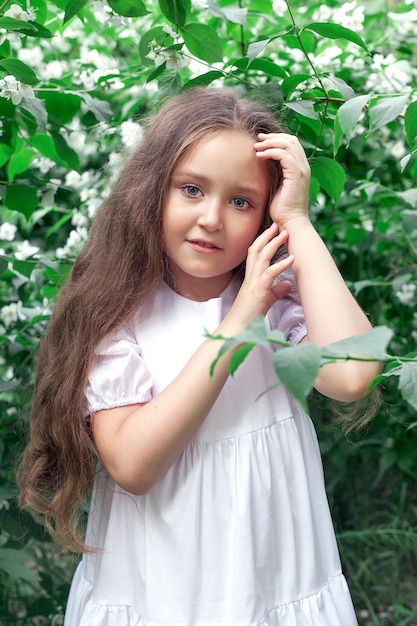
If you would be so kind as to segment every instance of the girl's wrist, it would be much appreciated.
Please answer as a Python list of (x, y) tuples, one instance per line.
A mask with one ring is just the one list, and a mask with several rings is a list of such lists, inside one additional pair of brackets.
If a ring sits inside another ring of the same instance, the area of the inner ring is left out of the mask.
[(277, 221), (279, 228), (280, 232), (284, 230), (287, 231), (289, 236), (299, 233), (305, 230), (313, 227), (313, 226), (309, 217), (308, 214), (290, 217), (282, 221)]

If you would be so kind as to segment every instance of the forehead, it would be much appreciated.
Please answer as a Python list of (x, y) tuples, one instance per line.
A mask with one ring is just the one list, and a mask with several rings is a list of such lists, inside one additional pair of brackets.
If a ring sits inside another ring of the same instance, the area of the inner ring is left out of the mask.
[(234, 182), (245, 180), (257, 185), (263, 189), (268, 183), (268, 174), (265, 162), (257, 159), (254, 148), (255, 139), (245, 132), (234, 130), (219, 130), (207, 134), (192, 144), (184, 155), (179, 159), (174, 168), (174, 174), (183, 171), (195, 172), (208, 177), (212, 176), (218, 180), (227, 180)]

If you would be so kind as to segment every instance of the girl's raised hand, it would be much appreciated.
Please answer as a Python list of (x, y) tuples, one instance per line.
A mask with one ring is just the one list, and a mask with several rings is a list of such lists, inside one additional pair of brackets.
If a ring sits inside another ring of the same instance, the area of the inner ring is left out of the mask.
[(276, 300), (287, 295), (291, 288), (291, 284), (288, 280), (275, 281), (279, 276), (293, 264), (294, 258), (291, 254), (276, 263), (271, 264), (273, 257), (279, 248), (287, 243), (288, 235), (286, 231), (279, 232), (278, 226), (274, 223), (257, 237), (249, 248), (246, 262), (245, 277), (238, 294), (232, 307), (222, 324), (226, 330), (225, 334), (233, 335), (243, 331), (246, 327), (256, 316), (265, 315)]
[(254, 144), (257, 157), (264, 160), (271, 158), (280, 162), (283, 180), (270, 205), (270, 214), (273, 221), (278, 224), (280, 230), (286, 229), (289, 222), (295, 218), (308, 218), (308, 209), (310, 174), (310, 167), (303, 148), (295, 136), (283, 133), (275, 134), (258, 134), (259, 141)]

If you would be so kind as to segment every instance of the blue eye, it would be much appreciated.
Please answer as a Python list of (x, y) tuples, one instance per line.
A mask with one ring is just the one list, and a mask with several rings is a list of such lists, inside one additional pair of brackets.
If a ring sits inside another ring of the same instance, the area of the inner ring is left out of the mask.
[(245, 199), (240, 197), (237, 197), (232, 200), (232, 204), (238, 209), (246, 209), (250, 207), (250, 206), (249, 202)]
[(196, 197), (200, 195), (201, 191), (197, 186), (188, 184), (182, 187), (182, 188), (186, 194), (187, 195), (191, 197)]

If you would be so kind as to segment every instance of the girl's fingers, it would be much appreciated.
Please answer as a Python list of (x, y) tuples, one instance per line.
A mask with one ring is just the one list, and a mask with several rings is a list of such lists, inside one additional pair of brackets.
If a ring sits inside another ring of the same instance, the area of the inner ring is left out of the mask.
[(263, 232), (255, 241), (249, 250), (246, 267), (248, 277), (251, 276), (256, 282), (263, 275), (268, 283), (272, 283), (278, 276), (292, 265), (294, 261), (293, 255), (286, 256), (274, 263), (272, 261), (274, 256), (282, 245), (286, 243), (288, 239), (288, 234), (285, 230), (274, 236), (271, 237), (271, 232), (275, 232), (275, 228), (271, 228)]
[(254, 146), (256, 156), (263, 159), (272, 158), (280, 161), (285, 157), (290, 157), (300, 164), (304, 161), (308, 163), (304, 150), (298, 139), (292, 135), (283, 133), (281, 134), (257, 135), (261, 140), (255, 143)]
[(277, 224), (274, 223), (259, 235), (250, 246), (249, 251), (258, 254), (265, 252), (265, 256), (268, 256), (270, 250), (274, 249), (271, 258), (282, 244), (286, 243), (288, 238), (288, 234), (285, 230), (279, 231)]

